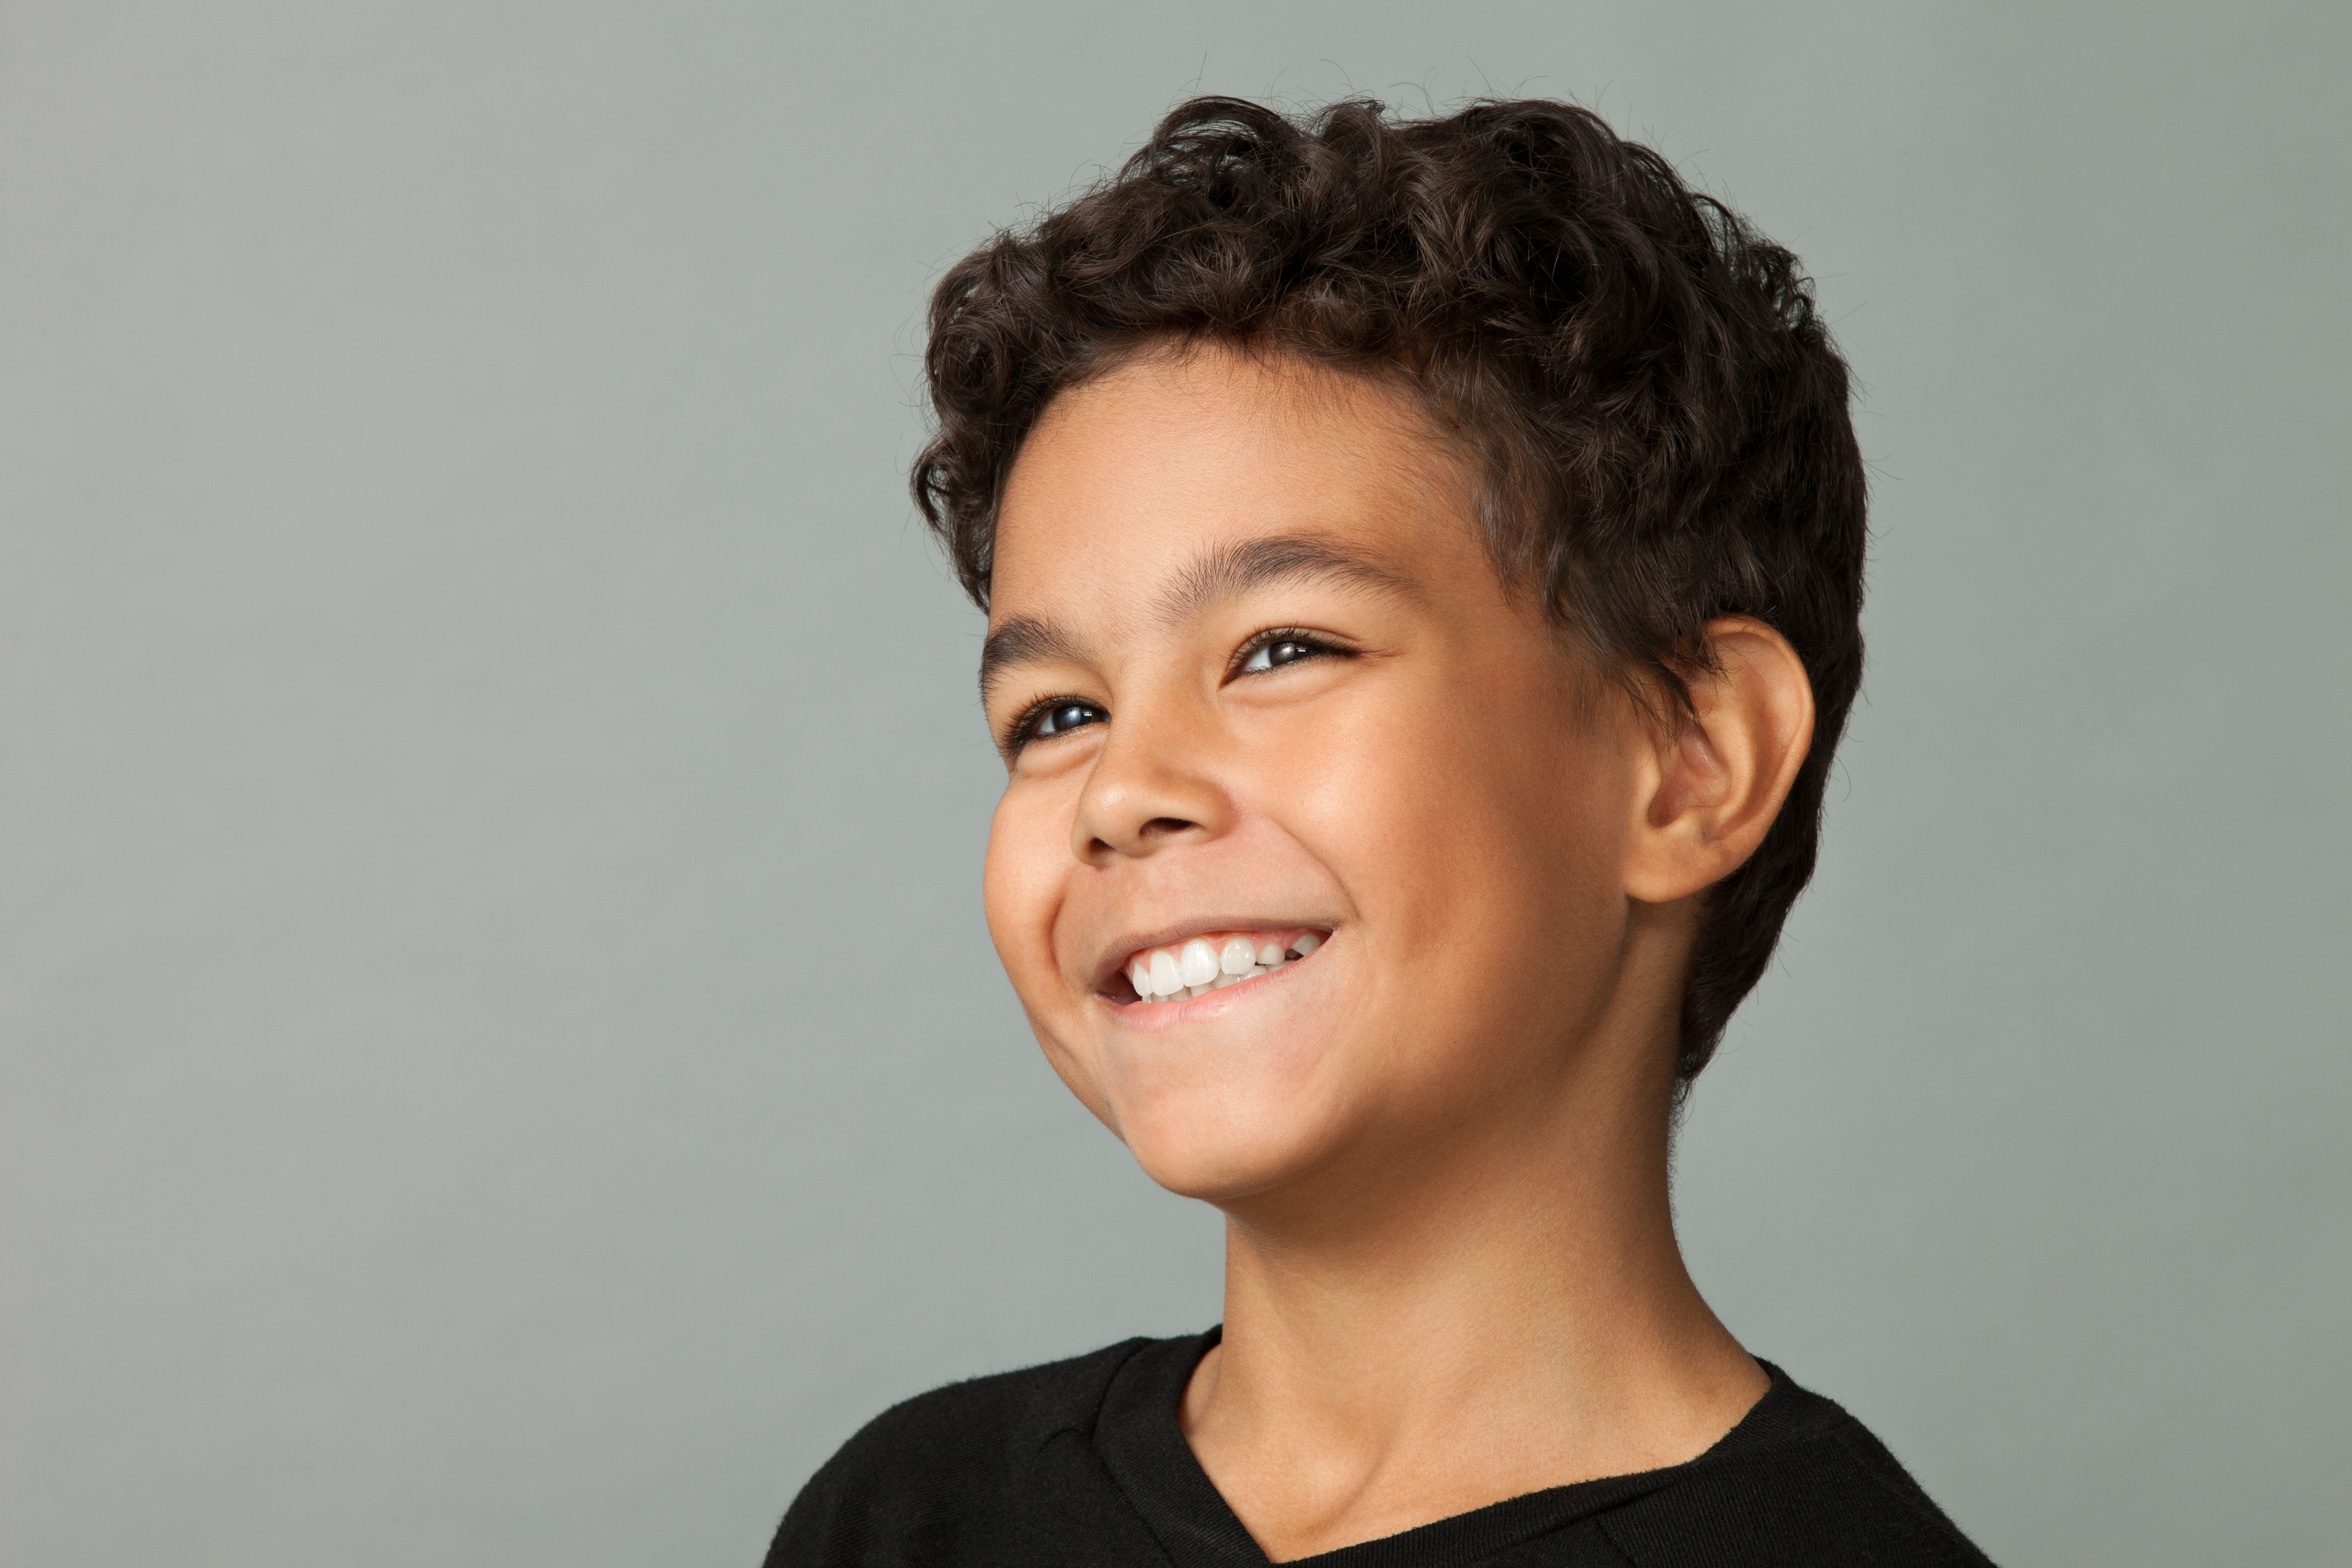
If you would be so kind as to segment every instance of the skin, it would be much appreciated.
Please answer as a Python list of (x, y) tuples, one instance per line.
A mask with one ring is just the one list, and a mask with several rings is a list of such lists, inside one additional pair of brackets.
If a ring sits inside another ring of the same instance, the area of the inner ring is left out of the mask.
[[(1543, 1488), (1688, 1460), (1734, 1426), (1769, 1381), (1700, 1299), (1675, 1246), (1668, 1201), (1667, 1133), (1676, 1013), (1702, 892), (1754, 852), (1807, 751), (1813, 707), (1801, 661), (1769, 626), (1736, 617), (1709, 627), (1720, 671), (1693, 680), (1693, 717), (1662, 723), (1600, 680), (1526, 596), (1503, 584), (1474, 530), (1468, 471), (1399, 394), (1323, 370), (1212, 348), (1153, 353), (1058, 397), (1024, 447), (1000, 510), (984, 705), (1009, 766), (984, 876), (989, 929), (1042, 1047), (1064, 1081), (1164, 1187), (1218, 1205), (1228, 1218), (1224, 1340), (1196, 1369), (1177, 1415), (1206, 1473), (1273, 1561), (1327, 1552)], [(1310, 959), (1182, 1004), (1139, 1005), (1118, 976), (1136, 949), (1199, 932), (1306, 927), (1330, 933)]]

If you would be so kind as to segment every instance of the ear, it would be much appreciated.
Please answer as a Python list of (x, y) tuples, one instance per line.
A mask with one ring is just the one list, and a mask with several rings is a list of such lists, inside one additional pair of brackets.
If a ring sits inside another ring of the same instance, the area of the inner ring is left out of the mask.
[(1732, 873), (1753, 854), (1775, 818), (1809, 751), (1814, 722), (1813, 695), (1801, 661), (1780, 633), (1753, 617), (1731, 616), (1710, 622), (1705, 630), (1716, 666), (1688, 681), (1693, 711), (1657, 726), (1635, 801), (1636, 816), (1627, 850), (1623, 889), (1632, 898), (1664, 904), (1690, 896)]

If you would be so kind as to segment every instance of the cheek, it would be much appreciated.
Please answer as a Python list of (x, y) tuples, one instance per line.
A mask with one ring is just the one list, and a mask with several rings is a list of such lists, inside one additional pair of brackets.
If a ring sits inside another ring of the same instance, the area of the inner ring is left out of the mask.
[(1430, 704), (1335, 725), (1286, 766), (1282, 790), (1290, 816), (1359, 880), (1365, 898), (1381, 893), (1484, 910), (1514, 886), (1551, 886), (1573, 868), (1578, 881), (1591, 879), (1613, 813), (1611, 773), (1594, 748), (1570, 745), (1531, 726), (1465, 727), (1456, 714)]
[(1026, 994), (1038, 964), (1051, 964), (1051, 921), (1061, 880), (1060, 863), (1066, 855), (1066, 823), (1054, 816), (1051, 801), (1039, 798), (1045, 792), (1014, 786), (1000, 801), (992, 817), (983, 870), (983, 907), (992, 940), (1016, 988)]
[(1293, 823), (1343, 882), (1383, 991), (1381, 1016), (1414, 1018), (1413, 1031), (1434, 1049), (1436, 1036), (1490, 1037), (1497, 1030), (1553, 1035), (1590, 1010), (1595, 977), (1584, 957), (1613, 952), (1626, 914), (1621, 887), (1625, 788), (1612, 747), (1562, 722), (1530, 721), (1531, 697), (1496, 702), (1490, 711), (1520, 721), (1466, 726), (1459, 707), (1440, 691), (1421, 701), (1365, 713), (1320, 735), (1310, 763), (1285, 767)]
[(1068, 996), (1061, 984), (1054, 948), (1054, 924), (1064, 900), (1071, 815), (1045, 791), (1013, 789), (1002, 799), (992, 818), (983, 872), (983, 905), (992, 941), (1048, 1063), (1076, 1097), (1116, 1133), (1118, 1128), (1101, 1085), (1099, 1065), (1083, 1047), (1083, 1030), (1074, 1036), (1066, 1029)]

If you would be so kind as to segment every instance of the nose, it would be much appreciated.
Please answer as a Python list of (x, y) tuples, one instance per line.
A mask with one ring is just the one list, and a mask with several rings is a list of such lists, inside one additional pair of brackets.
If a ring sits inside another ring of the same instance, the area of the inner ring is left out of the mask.
[(1209, 839), (1223, 832), (1232, 816), (1230, 798), (1210, 772), (1202, 742), (1179, 717), (1129, 711), (1113, 719), (1107, 742), (1096, 758), (1074, 815), (1072, 849), (1081, 861), (1099, 866), (1118, 858), (1145, 858), (1181, 842)]

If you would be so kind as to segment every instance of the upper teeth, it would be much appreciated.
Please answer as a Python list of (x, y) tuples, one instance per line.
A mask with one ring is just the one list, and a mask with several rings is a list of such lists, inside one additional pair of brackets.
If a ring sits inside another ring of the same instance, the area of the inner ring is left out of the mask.
[(1312, 930), (1293, 931), (1240, 932), (1191, 938), (1178, 945), (1145, 950), (1129, 958), (1127, 973), (1140, 1001), (1170, 1001), (1193, 996), (1279, 968), (1295, 957), (1302, 958), (1315, 952), (1324, 938)]

